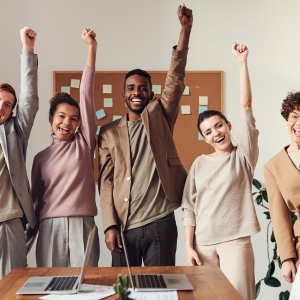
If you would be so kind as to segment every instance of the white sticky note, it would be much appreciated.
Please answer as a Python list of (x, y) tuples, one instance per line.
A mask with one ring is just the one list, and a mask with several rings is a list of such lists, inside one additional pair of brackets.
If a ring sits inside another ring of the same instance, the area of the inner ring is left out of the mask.
[(104, 102), (103, 106), (106, 107), (113, 107), (113, 98), (104, 98)]
[(79, 88), (80, 86), (80, 80), (76, 79), (71, 79), (71, 86), (70, 84), (71, 88)]
[(190, 95), (190, 91), (189, 86), (185, 86), (185, 88), (183, 94), (184, 95)]
[(104, 109), (99, 109), (101, 110), (96, 111), (96, 115), (98, 119), (100, 119), (106, 116)]
[(161, 85), (152, 85), (152, 90), (154, 93), (155, 94), (159, 94), (160, 96), (161, 92)]
[(103, 93), (112, 93), (112, 85), (103, 84)]
[(208, 96), (199, 96), (199, 105), (208, 105)]
[(191, 114), (190, 109), (190, 105), (182, 105), (181, 108), (181, 113), (184, 114)]
[(61, 92), (70, 94), (70, 86), (62, 86), (61, 88)]
[(114, 121), (119, 119), (123, 117), (119, 115), (118, 115), (113, 115), (113, 121)]

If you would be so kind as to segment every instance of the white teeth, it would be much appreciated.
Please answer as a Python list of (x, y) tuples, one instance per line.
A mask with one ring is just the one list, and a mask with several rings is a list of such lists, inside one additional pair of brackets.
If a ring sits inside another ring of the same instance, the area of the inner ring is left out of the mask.
[(225, 137), (222, 137), (217, 140), (215, 141), (218, 143), (219, 143), (225, 139)]
[(296, 129), (293, 130), (296, 131), (300, 132), (300, 128), (298, 128)]

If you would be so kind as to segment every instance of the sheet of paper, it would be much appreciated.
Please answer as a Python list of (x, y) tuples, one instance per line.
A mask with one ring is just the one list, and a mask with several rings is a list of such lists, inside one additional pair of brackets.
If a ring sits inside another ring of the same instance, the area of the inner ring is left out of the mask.
[(61, 92), (67, 93), (70, 94), (70, 86), (62, 86), (61, 88)]
[(152, 85), (152, 90), (154, 93), (155, 94), (159, 94), (160, 96), (161, 92), (161, 85)]
[(113, 121), (117, 120), (123, 117), (119, 115), (114, 115), (113, 117)]
[(190, 91), (189, 86), (185, 86), (185, 88), (183, 94), (184, 95), (190, 95)]
[(109, 286), (94, 285), (82, 284), (80, 288), (80, 290), (78, 294), (74, 294), (54, 295), (48, 295), (40, 297), (39, 299), (48, 300), (84, 300), (86, 299), (91, 300), (102, 299), (115, 294), (113, 287)]
[(208, 105), (208, 96), (199, 96), (199, 105)]
[(182, 105), (181, 108), (181, 114), (191, 114), (190, 109), (190, 105)]
[(80, 86), (80, 80), (76, 79), (71, 79), (71, 85), (69, 85), (73, 88), (79, 88)]
[(98, 119), (100, 119), (106, 116), (104, 109), (99, 109), (101, 110), (96, 111), (96, 115)]
[(131, 292), (129, 295), (130, 298), (137, 300), (178, 300), (178, 296), (177, 291), (170, 291), (152, 292), (135, 292), (131, 291)]
[(204, 140), (203, 136), (199, 133), (201, 132), (198, 132), (198, 140)]
[(208, 108), (207, 106), (201, 106), (203, 105), (199, 106), (198, 111), (199, 114), (209, 109)]
[(289, 300), (299, 300), (300, 298), (300, 273), (299, 268), (296, 274), (296, 276), (291, 289)]
[(113, 107), (113, 98), (104, 98), (104, 105), (102, 106), (107, 107)]
[(108, 94), (112, 93), (112, 85), (104, 84), (103, 85), (103, 93), (110, 93)]

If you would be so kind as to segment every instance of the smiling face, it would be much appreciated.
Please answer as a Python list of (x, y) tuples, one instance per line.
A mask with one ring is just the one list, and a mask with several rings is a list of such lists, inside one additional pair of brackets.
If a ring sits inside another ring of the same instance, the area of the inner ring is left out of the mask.
[(300, 116), (300, 112), (299, 108), (297, 108), (290, 112), (287, 122), (288, 129), (291, 139), (291, 141), (297, 144), (299, 150), (300, 144), (300, 122), (299, 118)]
[(219, 116), (219, 115), (215, 115), (205, 119), (200, 125), (200, 128), (204, 137), (205, 141), (212, 146), (213, 146), (216, 152), (215, 155), (220, 155), (231, 151), (233, 147), (231, 139), (231, 133), (230, 135), (231, 125), (229, 121), (226, 125), (226, 121)]
[(12, 111), (14, 106), (15, 100), (14, 95), (5, 90), (0, 90), (0, 124), (2, 124), (12, 116)]
[(49, 120), (51, 124), (53, 133), (54, 133), (57, 138), (61, 140), (66, 140), (70, 137), (75, 133), (76, 129), (80, 124), (79, 113), (79, 112), (76, 106), (70, 105), (66, 103), (62, 103), (57, 106), (56, 110), (53, 115), (49, 117)]
[(124, 91), (122, 94), (125, 102), (128, 108), (129, 120), (133, 120), (140, 119), (140, 115), (149, 102), (153, 97), (154, 94), (151, 90), (151, 86), (149, 81), (146, 77), (136, 74), (127, 78), (125, 84)]

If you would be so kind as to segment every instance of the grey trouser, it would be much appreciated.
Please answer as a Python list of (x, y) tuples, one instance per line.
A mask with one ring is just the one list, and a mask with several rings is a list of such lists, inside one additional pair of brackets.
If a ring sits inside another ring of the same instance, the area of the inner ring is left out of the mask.
[[(95, 225), (94, 217), (59, 217), (57, 218), (51, 218), (42, 220), (40, 226), (36, 249), (36, 261), (37, 267), (81, 267), (83, 262), (84, 254), (89, 234)], [(98, 230), (96, 230), (93, 244), (89, 262), (89, 266), (97, 267), (100, 253)]]
[(20, 217), (2, 222), (0, 222), (0, 279), (1, 279), (14, 268), (26, 267), (26, 248), (24, 230)]
[[(124, 235), (130, 262), (130, 266), (141, 266), (143, 261), (145, 266), (175, 266), (175, 260), (177, 244), (177, 237), (178, 235), (174, 212), (158, 220), (137, 228), (124, 231)], [(127, 266), (124, 253), (123, 251), (120, 253), (116, 252), (112, 252), (112, 266)]]

